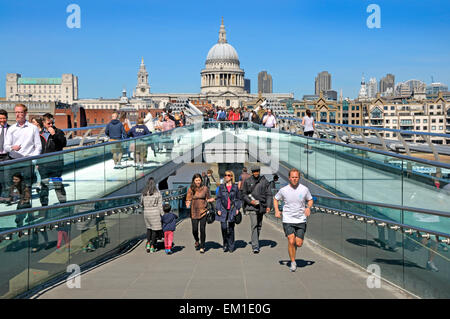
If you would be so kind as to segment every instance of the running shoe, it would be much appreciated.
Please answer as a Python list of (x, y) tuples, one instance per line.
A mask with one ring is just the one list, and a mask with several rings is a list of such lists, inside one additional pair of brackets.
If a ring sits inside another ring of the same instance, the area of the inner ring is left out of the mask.
[(291, 272), (295, 272), (297, 268), (297, 266), (295, 261), (291, 261), (290, 270)]

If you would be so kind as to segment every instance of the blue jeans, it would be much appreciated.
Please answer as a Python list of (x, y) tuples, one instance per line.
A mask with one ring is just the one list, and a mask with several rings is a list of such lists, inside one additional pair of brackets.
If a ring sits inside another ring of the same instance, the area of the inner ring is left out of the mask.
[(234, 243), (235, 245), (235, 234), (234, 230), (235, 224), (234, 222), (221, 222), (221, 228), (223, 240), (223, 247), (228, 249), (232, 252), (235, 248)]

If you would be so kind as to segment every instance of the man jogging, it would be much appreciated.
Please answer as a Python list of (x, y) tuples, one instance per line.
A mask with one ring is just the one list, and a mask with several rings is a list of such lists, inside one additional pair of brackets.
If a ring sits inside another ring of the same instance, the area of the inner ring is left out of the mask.
[[(299, 184), (300, 174), (299, 169), (294, 168), (289, 171), (289, 178), (290, 184), (280, 189), (274, 198), (273, 203), (275, 211), (275, 217), (280, 218), (282, 213), (279, 211), (278, 202), (281, 200), (285, 202), (282, 214), (283, 214), (283, 227), (285, 234), (288, 239), (288, 249), (289, 255), (291, 262), (290, 269), (293, 273), (297, 267), (295, 259), (297, 247), (301, 247), (303, 243), (306, 227), (307, 218), (310, 214), (310, 210), (313, 204), (313, 200), (310, 191), (306, 186)], [(305, 206), (305, 202), (307, 202), (307, 206)]]

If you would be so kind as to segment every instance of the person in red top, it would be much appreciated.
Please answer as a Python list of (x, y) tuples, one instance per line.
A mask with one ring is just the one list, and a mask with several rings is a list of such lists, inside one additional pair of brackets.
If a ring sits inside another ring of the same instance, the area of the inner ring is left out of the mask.
[(238, 123), (234, 123), (234, 121), (239, 121), (240, 119), (240, 113), (238, 111), (231, 108), (229, 113), (228, 120), (231, 121), (234, 126), (235, 130), (238, 126)]
[(236, 110), (231, 109), (229, 115), (228, 120), (231, 121), (239, 121), (240, 119), (240, 113)]

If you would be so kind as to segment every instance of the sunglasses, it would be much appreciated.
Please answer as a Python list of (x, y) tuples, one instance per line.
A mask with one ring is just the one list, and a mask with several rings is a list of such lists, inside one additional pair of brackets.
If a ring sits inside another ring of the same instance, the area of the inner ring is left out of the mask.
[(230, 176), (231, 177), (233, 175), (229, 174), (225, 174), (225, 176)]

